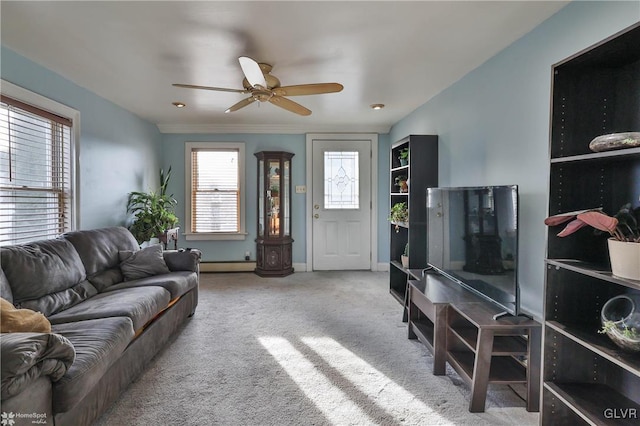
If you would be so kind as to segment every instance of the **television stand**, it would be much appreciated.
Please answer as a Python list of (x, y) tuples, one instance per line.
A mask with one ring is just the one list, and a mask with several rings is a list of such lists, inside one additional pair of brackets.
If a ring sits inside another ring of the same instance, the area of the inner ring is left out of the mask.
[(445, 375), (447, 361), (471, 388), (470, 412), (484, 412), (488, 384), (526, 384), (526, 411), (539, 411), (541, 344), (541, 324), (527, 317), (504, 315), (490, 303), (442, 276), (428, 274), (421, 280), (410, 280), (408, 288), (408, 339), (419, 339), (434, 354), (433, 375)]

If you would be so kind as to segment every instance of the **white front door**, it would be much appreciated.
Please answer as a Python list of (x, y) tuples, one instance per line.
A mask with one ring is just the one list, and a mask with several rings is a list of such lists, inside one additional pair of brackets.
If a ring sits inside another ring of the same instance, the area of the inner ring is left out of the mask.
[(372, 140), (368, 138), (346, 140), (332, 139), (312, 139), (312, 150), (311, 219), (312, 225), (312, 270), (370, 270), (372, 266), (371, 226), (372, 222), (372, 193), (371, 189), (372, 171)]

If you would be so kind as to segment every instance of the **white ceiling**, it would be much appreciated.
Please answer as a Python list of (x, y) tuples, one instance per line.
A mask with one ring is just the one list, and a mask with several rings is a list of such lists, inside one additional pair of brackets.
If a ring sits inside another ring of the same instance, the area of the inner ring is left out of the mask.
[[(508, 2), (452, 1), (371, 2), (357, 1), (277, 2), (267, 1), (247, 2), (193, 1), (129, 2), (125, 1), (15, 2), (2, 0), (1, 40), (3, 45), (153, 123), (166, 132), (251, 132), (364, 131), (387, 132), (392, 125), (542, 22), (569, 2), (563, 1), (512, 1)], [(243, 75), (237, 59), (242, 54), (274, 66), (272, 72), (285, 85), (327, 82), (344, 84), (343, 92), (291, 98), (314, 111), (310, 117), (299, 116), (267, 103), (255, 103), (234, 113), (224, 114), (225, 109), (247, 96), (243, 94), (174, 88), (172, 82), (242, 89)], [(374, 112), (369, 105), (383, 102), (387, 108)], [(175, 101), (184, 101), (188, 106), (180, 110), (171, 105)]]

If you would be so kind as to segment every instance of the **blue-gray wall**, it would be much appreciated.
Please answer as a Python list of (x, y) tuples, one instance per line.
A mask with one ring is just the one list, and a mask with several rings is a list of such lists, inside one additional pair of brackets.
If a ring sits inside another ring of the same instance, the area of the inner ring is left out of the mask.
[[(246, 251), (251, 251), (251, 258), (255, 260), (255, 247), (257, 212), (257, 160), (253, 153), (264, 150), (284, 150), (295, 154), (292, 160), (292, 185), (310, 185), (306, 180), (306, 138), (304, 134), (166, 134), (162, 136), (163, 168), (173, 167), (172, 177), (169, 187), (169, 193), (173, 193), (178, 202), (177, 214), (181, 218), (185, 218), (184, 207), (189, 198), (185, 190), (185, 142), (245, 142), (246, 188), (244, 199), (246, 210), (247, 238), (243, 241), (187, 241), (181, 236), (178, 244), (185, 247), (197, 247), (202, 249), (204, 261), (233, 261), (242, 260)], [(380, 135), (378, 145), (379, 155), (377, 185), (379, 204), (377, 208), (379, 248), (378, 255), (381, 262), (388, 261), (389, 246), (388, 225), (386, 219), (388, 215), (389, 143), (388, 135)], [(306, 195), (292, 193), (292, 215), (293, 263), (306, 263)]]
[[(548, 145), (551, 65), (640, 20), (640, 2), (580, 2), (576, 0), (519, 40), (406, 117), (394, 126), (389, 135), (380, 135), (378, 171), (378, 258), (381, 263), (389, 259), (388, 210), (388, 152), (391, 141), (399, 140), (409, 134), (438, 134), (440, 138), (440, 182), (442, 186), (512, 184), (520, 185), (520, 279), (523, 296), (523, 306), (536, 315), (541, 314), (544, 275), (545, 229), (542, 223), (546, 213), (548, 168)], [(250, 234), (245, 242), (201, 243), (206, 260), (234, 260), (243, 256), (246, 249), (255, 252), (255, 163), (253, 152), (262, 149), (284, 149), (294, 152), (293, 185), (305, 184), (305, 135), (160, 135), (155, 126), (2, 46), (1, 78), (81, 111), (80, 171), (81, 228), (90, 228), (124, 223), (126, 195), (133, 190), (148, 190), (156, 187), (158, 168), (172, 165), (175, 171), (170, 189), (184, 206), (184, 141), (245, 141), (247, 150), (247, 226)], [(304, 262), (305, 229), (304, 195), (295, 195), (293, 201), (294, 262)]]
[(75, 84), (55, 73), (2, 46), (1, 52), (0, 75), (2, 79), (80, 111), (81, 131), (79, 149), (79, 162), (78, 173), (80, 205), (79, 218), (79, 227), (85, 229), (124, 224), (126, 219), (126, 202), (128, 193), (135, 190), (157, 189), (161, 154), (159, 150), (161, 135), (155, 125), (141, 119), (124, 109)]
[(518, 184), (520, 193), (519, 254), (519, 279), (522, 295), (522, 306), (535, 315), (541, 316), (543, 300), (545, 241), (546, 230), (543, 223), (547, 210), (549, 159), (548, 153), (549, 133), (551, 66), (556, 63), (633, 24), (640, 19), (640, 2), (573, 2), (523, 37), (448, 88), (393, 126), (390, 135), (391, 140), (397, 140), (408, 134), (439, 134), (439, 186)]
[[(197, 247), (203, 251), (203, 261), (236, 261), (244, 259), (245, 251), (251, 251), (251, 258), (255, 259), (257, 228), (257, 160), (253, 153), (265, 150), (274, 151), (279, 150), (291, 152), (295, 154), (292, 160), (292, 185), (305, 185), (306, 170), (305, 163), (305, 136), (295, 134), (164, 134), (162, 142), (162, 148), (165, 167), (172, 166), (173, 173), (169, 187), (169, 193), (173, 193), (178, 202), (177, 215), (181, 218), (185, 217), (185, 205), (189, 200), (185, 190), (185, 142), (245, 142), (245, 177), (246, 189), (243, 201), (246, 206), (246, 224), (247, 238), (243, 241), (185, 241), (181, 235), (179, 245), (186, 247)], [(305, 229), (305, 195), (292, 193), (292, 211), (293, 263), (304, 263), (306, 246)], [(184, 220), (180, 224), (184, 229)]]

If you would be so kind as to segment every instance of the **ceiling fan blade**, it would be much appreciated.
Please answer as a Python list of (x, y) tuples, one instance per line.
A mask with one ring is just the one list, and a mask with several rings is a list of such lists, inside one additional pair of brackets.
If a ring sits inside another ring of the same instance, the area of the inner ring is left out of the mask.
[(199, 89), (216, 91), (220, 91), (240, 93), (250, 93), (245, 89), (236, 89), (222, 88), (207, 86), (202, 86), (186, 84), (172, 84), (172, 86), (182, 88)]
[(252, 95), (251, 97), (244, 99), (237, 103), (232, 106), (225, 111), (225, 113), (233, 112), (247, 106), (255, 101), (255, 99)]
[(297, 114), (305, 116), (311, 115), (311, 110), (310, 110), (299, 104), (286, 98), (278, 96), (272, 96), (269, 100), (271, 103), (284, 109)]
[(274, 94), (280, 96), (292, 96), (309, 95), (339, 92), (343, 90), (343, 85), (336, 83), (319, 83), (315, 84), (309, 84), (286, 86), (272, 89)]
[(254, 60), (248, 57), (243, 56), (239, 58), (240, 65), (245, 76), (247, 80), (253, 87), (260, 86), (266, 89), (267, 84), (263, 73), (261, 69), (259, 64)]

